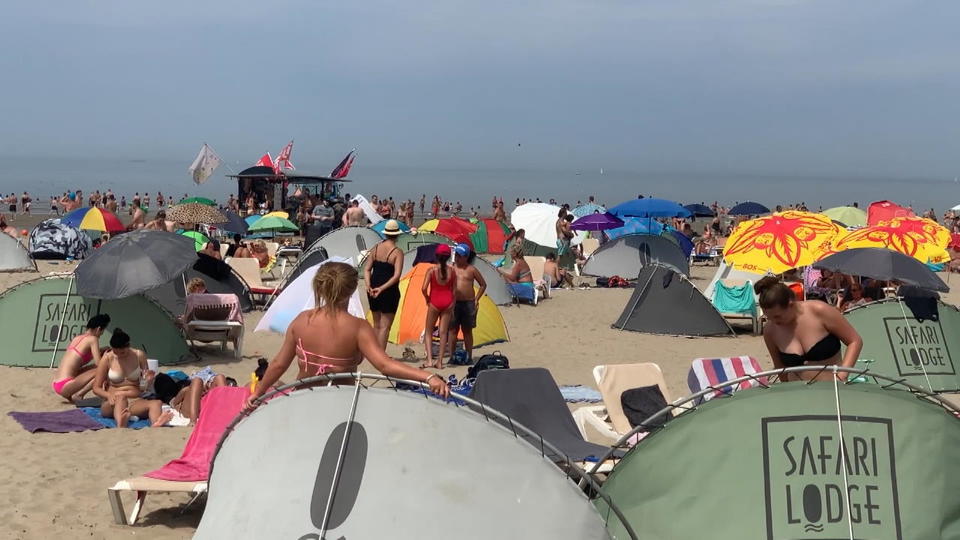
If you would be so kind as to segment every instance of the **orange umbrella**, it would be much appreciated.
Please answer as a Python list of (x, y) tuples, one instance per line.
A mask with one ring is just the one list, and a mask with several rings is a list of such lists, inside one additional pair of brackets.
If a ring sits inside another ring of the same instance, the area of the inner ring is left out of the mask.
[(796, 211), (786, 211), (743, 222), (737, 226), (727, 241), (724, 248), (724, 257), (728, 264), (739, 270), (760, 274), (770, 273), (779, 274), (791, 269), (812, 264), (830, 251), (831, 244), (839, 234), (840, 228), (827, 217), (819, 214)]
[(869, 227), (853, 231), (843, 237), (835, 244), (833, 251), (837, 252), (853, 248), (876, 247), (893, 250), (915, 258), (924, 263), (930, 262), (936, 264), (947, 262), (950, 258), (946, 251), (951, 239), (949, 231), (932, 220), (913, 216), (896, 217), (886, 221), (881, 221)]

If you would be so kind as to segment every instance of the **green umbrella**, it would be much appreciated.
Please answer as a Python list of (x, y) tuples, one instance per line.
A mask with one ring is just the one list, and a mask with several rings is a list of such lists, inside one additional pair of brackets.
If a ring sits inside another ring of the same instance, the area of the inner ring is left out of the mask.
[(178, 233), (194, 240), (195, 248), (196, 252), (202, 250), (209, 241), (208, 237), (201, 233), (196, 231), (185, 231)]
[(834, 221), (839, 222), (848, 227), (867, 227), (867, 213), (858, 208), (844, 206), (840, 207), (831, 208), (821, 213)]
[(216, 206), (216, 203), (212, 200), (207, 198), (201, 197), (192, 197), (181, 200), (178, 204), (195, 203), (201, 204), (209, 206)]
[(299, 228), (296, 224), (287, 219), (276, 216), (265, 216), (249, 226), (248, 233), (263, 232), (298, 232)]

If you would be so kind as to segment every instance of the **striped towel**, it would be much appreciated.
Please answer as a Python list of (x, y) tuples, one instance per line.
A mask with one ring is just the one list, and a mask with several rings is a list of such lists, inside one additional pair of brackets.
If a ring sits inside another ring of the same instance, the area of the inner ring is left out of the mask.
[[(748, 356), (740, 356), (724, 358), (698, 358), (693, 361), (688, 376), (688, 386), (692, 393), (696, 393), (711, 386), (716, 386), (730, 380), (750, 374), (758, 373), (762, 371), (758, 362), (755, 358)], [(757, 380), (749, 379), (732, 386), (704, 395), (698, 404), (722, 394), (729, 394), (737, 390), (742, 390), (761, 385)], [(761, 377), (760, 381), (766, 384), (766, 377)]]

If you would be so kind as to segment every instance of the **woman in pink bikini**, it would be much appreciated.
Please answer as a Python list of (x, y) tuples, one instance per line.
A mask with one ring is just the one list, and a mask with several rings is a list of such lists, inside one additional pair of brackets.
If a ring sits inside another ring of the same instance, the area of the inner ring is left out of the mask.
[[(451, 255), (451, 248), (445, 244), (439, 244), (435, 251), (437, 264), (428, 270), (422, 285), (421, 291), (427, 303), (427, 312), (425, 321), (424, 340), (426, 352), (426, 363), (422, 364), (420, 368), (433, 367), (442, 370), (448, 330), (454, 306), (454, 288), (457, 281), (456, 270), (448, 265)], [(439, 358), (435, 361), (432, 356), (432, 340), (433, 330), (439, 320)]]
[[(247, 408), (252, 409), (259, 404), (258, 399), (268, 392), (296, 358), (299, 365), (298, 379), (327, 374), (355, 372), (364, 357), (384, 375), (427, 383), (433, 392), (444, 397), (449, 396), (449, 387), (440, 375), (408, 366), (388, 356), (379, 343), (372, 327), (366, 320), (354, 317), (348, 311), (349, 301), (358, 284), (358, 271), (349, 264), (330, 262), (321, 266), (314, 277), (313, 286), (316, 308), (299, 314), (287, 329), (282, 346), (267, 368), (261, 380), (247, 402)], [(339, 384), (352, 384), (350, 379), (335, 381)]]
[(74, 402), (84, 397), (92, 389), (96, 365), (100, 360), (101, 355), (99, 340), (110, 322), (110, 317), (106, 314), (97, 314), (88, 321), (85, 332), (74, 337), (67, 346), (59, 364), (57, 374), (52, 384), (53, 391), (69, 401)]

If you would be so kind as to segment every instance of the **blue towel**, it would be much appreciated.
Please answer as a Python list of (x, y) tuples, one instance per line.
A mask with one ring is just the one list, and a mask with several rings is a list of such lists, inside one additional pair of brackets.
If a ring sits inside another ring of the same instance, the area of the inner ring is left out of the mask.
[(580, 385), (564, 385), (559, 387), (560, 391), (567, 403), (578, 403), (582, 402), (591, 403), (596, 403), (602, 401), (602, 396), (600, 392), (594, 389)]
[(535, 297), (535, 291), (533, 283), (527, 282), (523, 283), (509, 283), (508, 286), (512, 294), (517, 298), (531, 302), (533, 302)]
[(754, 315), (756, 314), (756, 303), (752, 286), (749, 282), (744, 285), (733, 287), (729, 287), (718, 281), (715, 287), (713, 303), (717, 310), (723, 313), (748, 313)]
[(189, 376), (185, 372), (177, 370), (173, 370), (165, 373), (169, 376), (175, 381), (179, 382), (188, 380)]
[[(111, 418), (107, 418), (103, 417), (99, 408), (91, 407), (85, 407), (80, 409), (91, 418), (107, 428), (117, 428), (117, 424), (115, 420)], [(128, 427), (132, 429), (142, 429), (150, 426), (150, 422), (149, 419), (142, 419), (135, 422), (128, 422)]]

